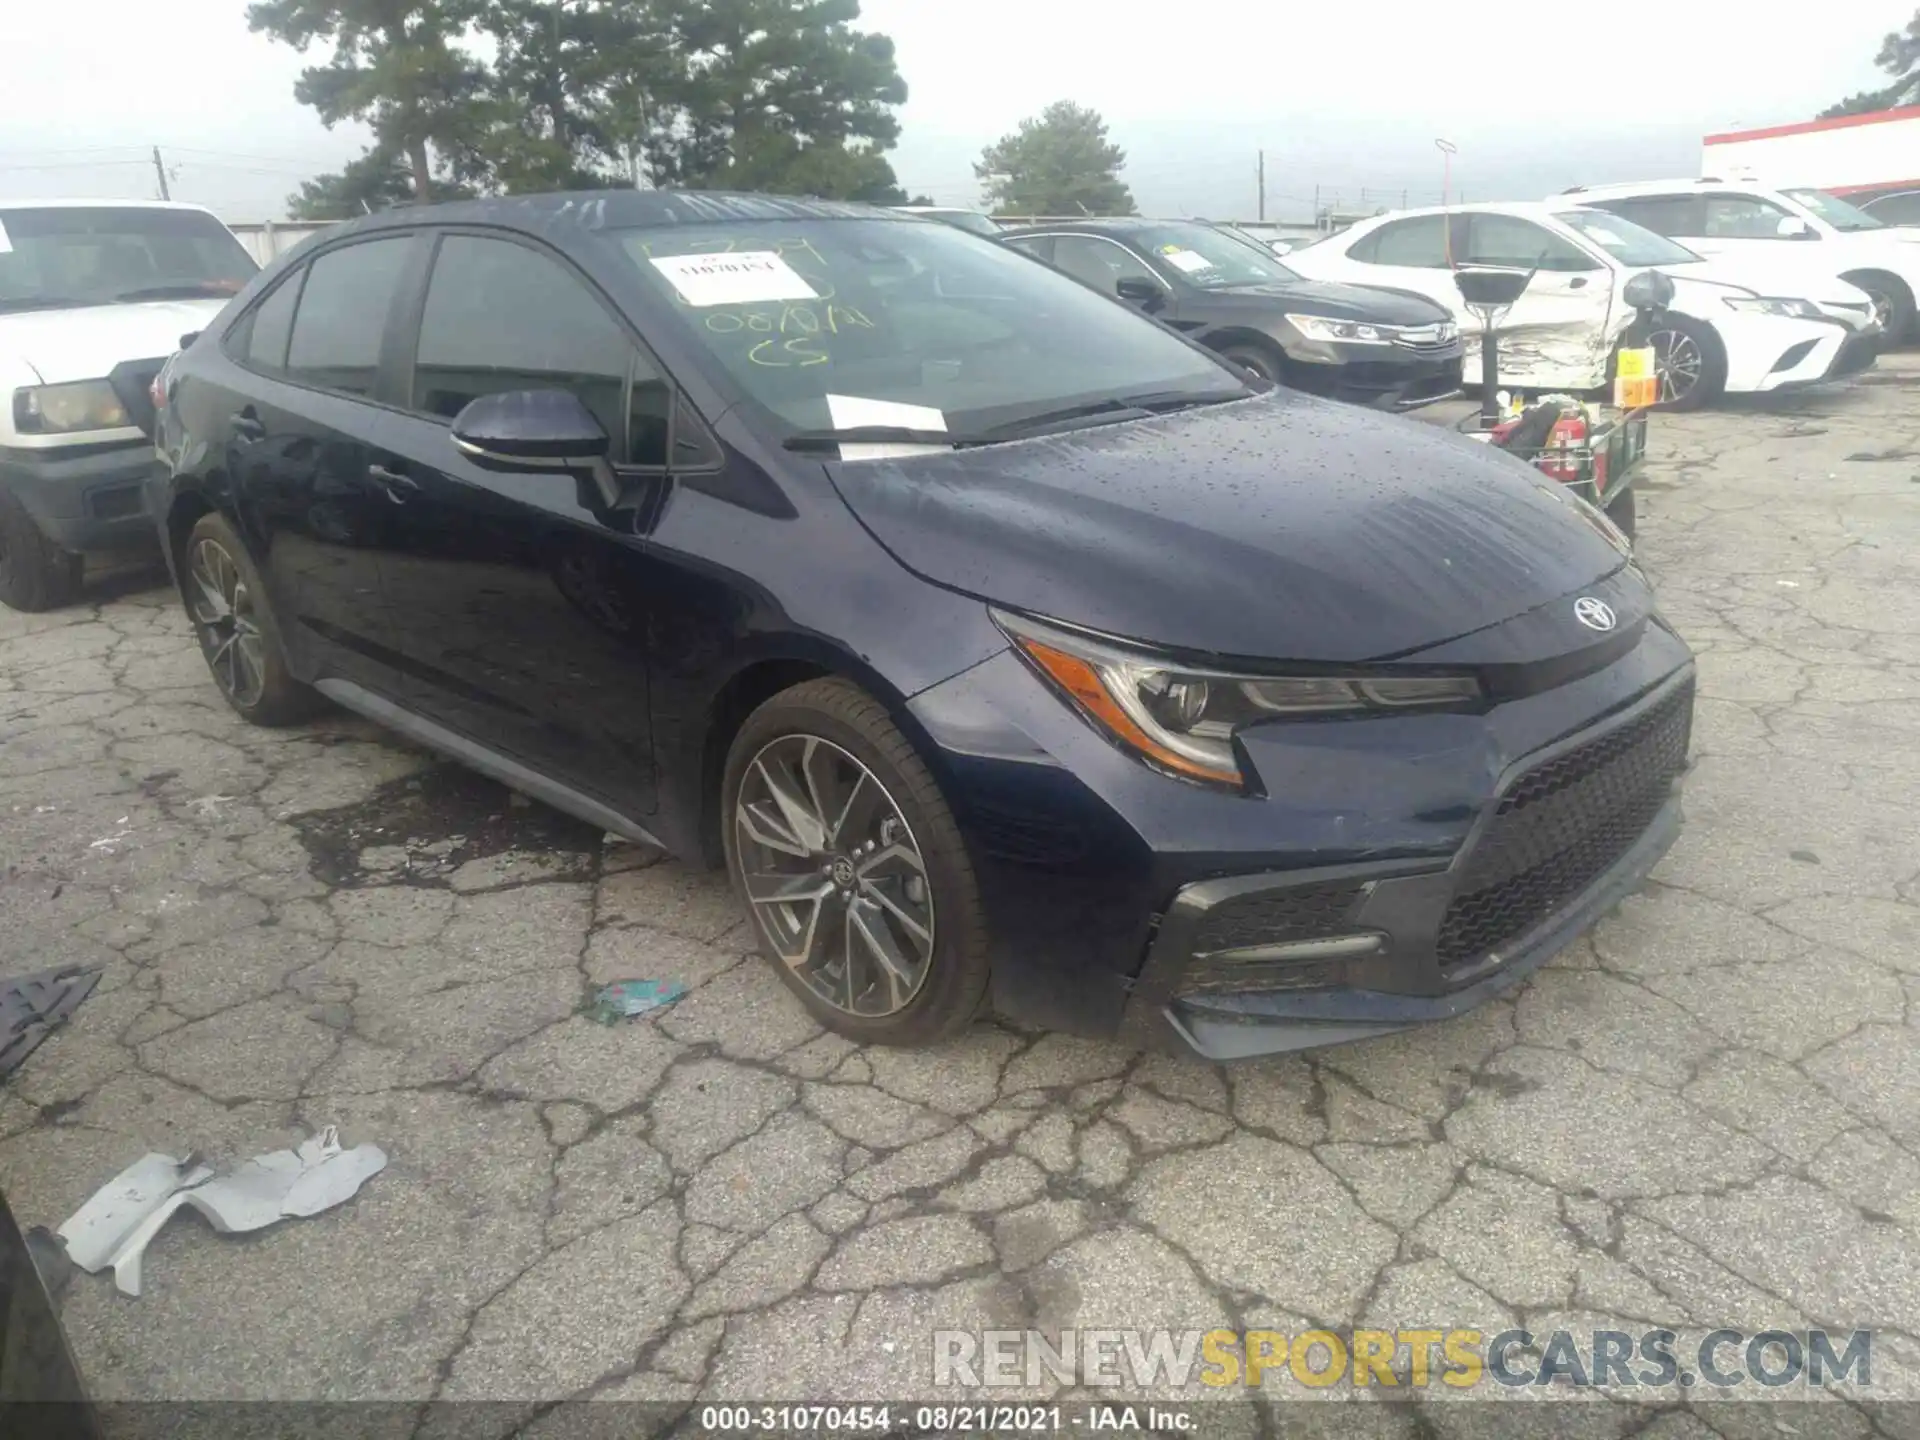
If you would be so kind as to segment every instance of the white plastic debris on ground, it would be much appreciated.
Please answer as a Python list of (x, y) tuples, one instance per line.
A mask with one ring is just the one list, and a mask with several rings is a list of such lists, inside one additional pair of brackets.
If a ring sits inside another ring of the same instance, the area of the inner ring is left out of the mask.
[(370, 1143), (343, 1150), (332, 1126), (295, 1148), (252, 1157), (224, 1176), (193, 1159), (149, 1153), (106, 1184), (61, 1225), (56, 1232), (73, 1262), (91, 1274), (111, 1267), (118, 1288), (130, 1297), (141, 1294), (143, 1251), (170, 1217), (185, 1205), (203, 1214), (219, 1233), (256, 1231), (286, 1218), (307, 1218), (342, 1203), (388, 1163), (385, 1151)]

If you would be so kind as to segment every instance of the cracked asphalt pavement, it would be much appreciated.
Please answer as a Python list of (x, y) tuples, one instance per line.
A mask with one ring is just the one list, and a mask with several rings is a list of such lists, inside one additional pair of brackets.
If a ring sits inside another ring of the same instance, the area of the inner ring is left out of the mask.
[[(388, 1150), (391, 1165), (341, 1209), (237, 1238), (180, 1215), (150, 1249), (142, 1299), (77, 1276), (64, 1315), (89, 1384), (100, 1398), (882, 1398), (929, 1397), (936, 1328), (1346, 1327), (1875, 1329), (1874, 1389), (1912, 1397), (1920, 1371), (1920, 751), (1920, 357), (1901, 358), (1849, 385), (1755, 408), (1656, 418), (1640, 510), (1641, 553), (1702, 674), (1684, 835), (1644, 890), (1513, 994), (1450, 1024), (1234, 1069), (988, 1023), (934, 1052), (865, 1051), (816, 1029), (761, 962), (721, 875), (701, 875), (604, 837), (340, 714), (282, 733), (245, 727), (218, 700), (174, 598), (151, 574), (106, 582), (78, 608), (36, 618), (0, 611), (0, 971), (104, 963), (99, 989), (0, 1091), (0, 1179), (22, 1224), (53, 1224), (147, 1149), (240, 1159), (329, 1125)], [(578, 1013), (593, 987), (624, 976), (683, 981), (691, 993), (654, 1017), (607, 1028)], [(1581, 1423), (1599, 1435), (1643, 1430), (1649, 1411), (1616, 1403)], [(1424, 1433), (1437, 1404), (1380, 1411), (1379, 1434)], [(1865, 1412), (1837, 1403), (1821, 1433), (1868, 1434)], [(1710, 1433), (1689, 1413), (1660, 1433)]]

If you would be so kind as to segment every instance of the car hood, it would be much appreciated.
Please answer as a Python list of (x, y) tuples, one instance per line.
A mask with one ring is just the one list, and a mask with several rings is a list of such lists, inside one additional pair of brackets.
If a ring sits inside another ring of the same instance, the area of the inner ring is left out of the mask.
[(1401, 326), (1421, 326), (1452, 319), (1450, 313), (1428, 300), (1402, 293), (1349, 284), (1303, 279), (1299, 281), (1205, 291), (1211, 302), (1281, 312), (1292, 311), (1330, 318), (1360, 320)]
[(222, 299), (187, 299), (0, 314), (0, 355), (9, 353), (30, 368), (44, 385), (105, 377), (121, 362), (165, 357), (178, 349), (182, 335), (205, 328), (228, 302)]
[(1163, 417), (994, 446), (889, 459), (827, 464), (833, 482), (852, 511), (896, 560), (930, 581), (1021, 611), (1161, 646), (1216, 655), (1350, 663), (1401, 655), (1492, 626), (1592, 584), (1626, 563), (1582, 504), (1517, 460), (1433, 426), (1281, 390), (1254, 398)]

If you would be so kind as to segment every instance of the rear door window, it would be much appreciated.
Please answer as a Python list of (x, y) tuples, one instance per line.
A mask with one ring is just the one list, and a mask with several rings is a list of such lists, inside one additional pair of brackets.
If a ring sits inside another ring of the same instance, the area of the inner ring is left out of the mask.
[(480, 396), (515, 391), (562, 389), (577, 395), (613, 439), (615, 463), (655, 467), (665, 465), (672, 387), (581, 279), (553, 257), (514, 242), (453, 233), (441, 240), (427, 291), (411, 388), (412, 408), (449, 420)]
[(410, 234), (350, 244), (324, 253), (312, 260), (301, 292), (287, 350), (286, 369), (290, 377), (311, 385), (355, 395), (371, 395), (375, 388), (384, 333), (412, 241)]
[(1362, 238), (1347, 251), (1349, 259), (1380, 265), (1419, 268), (1447, 268), (1449, 263), (1447, 251), (1446, 216), (1431, 215), (1390, 222)]

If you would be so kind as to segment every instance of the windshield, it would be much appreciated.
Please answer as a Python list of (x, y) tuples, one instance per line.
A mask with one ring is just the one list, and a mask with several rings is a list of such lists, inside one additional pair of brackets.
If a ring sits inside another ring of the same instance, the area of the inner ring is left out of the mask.
[(1634, 267), (1699, 263), (1702, 257), (1681, 245), (1616, 214), (1582, 209), (1555, 212), (1554, 218), (1571, 229), (1624, 265)]
[(647, 283), (670, 303), (672, 312), (743, 388), (789, 432), (875, 424), (973, 434), (1078, 404), (1150, 396), (1163, 404), (1234, 398), (1248, 393), (1237, 375), (1128, 308), (1008, 248), (942, 225), (871, 219), (819, 219), (649, 227), (620, 233), (621, 245)]
[(1788, 189), (1780, 192), (1837, 230), (1847, 232), (1885, 228), (1883, 222), (1861, 209), (1824, 191), (1813, 189)]
[(237, 293), (259, 269), (243, 247), (221, 223), (206, 212), (130, 206), (50, 206), (0, 209), (0, 312), (124, 303), (146, 299), (222, 297)]
[(1258, 242), (1227, 230), (1187, 221), (1150, 226), (1129, 232), (1129, 238), (1163, 267), (1170, 267), (1190, 283), (1209, 290), (1295, 282), (1301, 279)]

